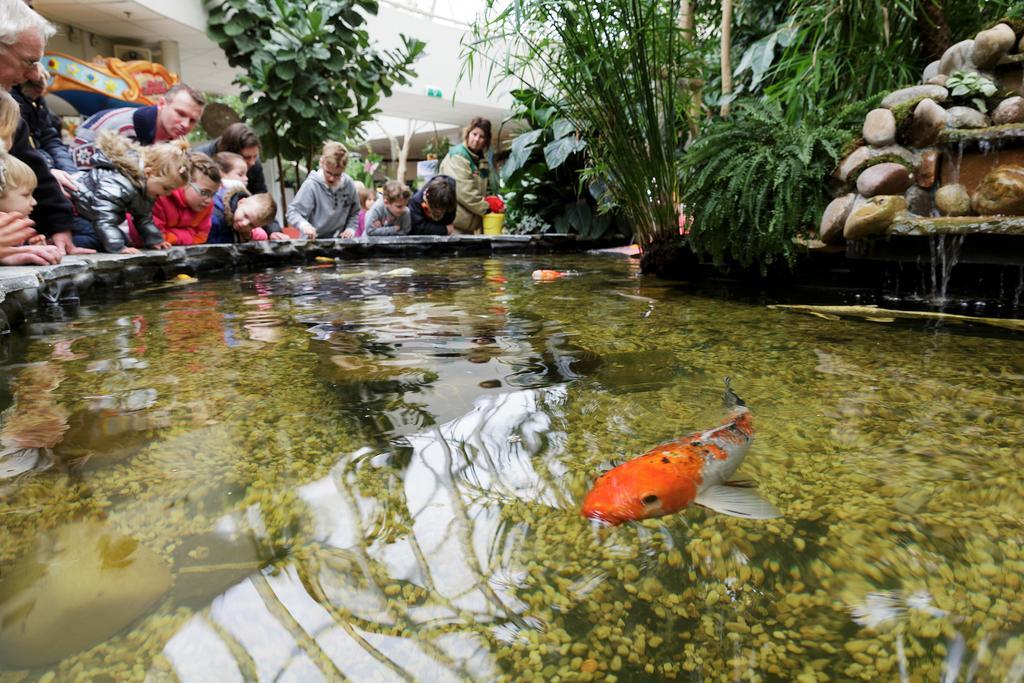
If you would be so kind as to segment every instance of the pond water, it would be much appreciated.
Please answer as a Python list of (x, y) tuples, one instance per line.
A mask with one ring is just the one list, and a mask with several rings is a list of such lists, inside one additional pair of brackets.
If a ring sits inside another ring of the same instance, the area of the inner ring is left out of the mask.
[[(707, 297), (687, 286), (640, 277), (634, 261), (596, 256), (343, 262), (156, 287), (54, 317), (5, 342), (0, 474), (0, 682), (41, 680), (260, 681), (887, 680), (1012, 680), (1024, 678), (1024, 502), (1024, 337), (981, 329), (826, 319), (770, 309), (757, 299)], [(662, 443), (723, 420), (722, 378), (727, 375), (753, 412), (757, 436), (739, 475), (753, 479), (784, 516), (770, 521), (743, 520), (694, 507), (667, 517), (602, 529), (579, 516), (579, 504), (598, 473)], [(575, 270), (575, 276), (536, 284), (529, 273), (543, 267)]]

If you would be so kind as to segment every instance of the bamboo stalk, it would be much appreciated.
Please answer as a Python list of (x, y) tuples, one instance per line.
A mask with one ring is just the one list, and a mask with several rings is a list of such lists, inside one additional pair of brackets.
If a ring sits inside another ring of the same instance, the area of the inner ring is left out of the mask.
[(722, 0), (721, 49), (721, 60), (722, 94), (723, 102), (720, 108), (720, 117), (728, 118), (731, 108), (730, 99), (733, 89), (731, 59), (732, 0)]

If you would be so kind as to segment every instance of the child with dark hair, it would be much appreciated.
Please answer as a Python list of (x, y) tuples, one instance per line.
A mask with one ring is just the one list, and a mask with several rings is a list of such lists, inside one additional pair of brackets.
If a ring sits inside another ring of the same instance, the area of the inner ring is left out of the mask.
[(449, 176), (439, 175), (433, 177), (418, 191), (412, 196), (410, 203), (411, 235), (435, 235), (444, 236), (452, 234), (456, 211), (456, 180)]
[(383, 188), (382, 194), (370, 208), (365, 218), (365, 235), (370, 236), (383, 236), (408, 235), (411, 229), (411, 224), (408, 206), (409, 199), (412, 193), (406, 185), (397, 181), (388, 181)]

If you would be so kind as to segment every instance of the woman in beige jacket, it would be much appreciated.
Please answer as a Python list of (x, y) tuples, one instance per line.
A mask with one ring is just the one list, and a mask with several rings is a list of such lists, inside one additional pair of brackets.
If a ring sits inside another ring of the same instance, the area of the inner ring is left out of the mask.
[(440, 165), (439, 174), (453, 177), (456, 182), (457, 209), (454, 225), (456, 231), (464, 234), (480, 233), (482, 228), (482, 216), (491, 211), (485, 199), (487, 193), (489, 172), (486, 152), (490, 145), (492, 137), (490, 121), (481, 117), (475, 117), (464, 130), (463, 143), (451, 149)]

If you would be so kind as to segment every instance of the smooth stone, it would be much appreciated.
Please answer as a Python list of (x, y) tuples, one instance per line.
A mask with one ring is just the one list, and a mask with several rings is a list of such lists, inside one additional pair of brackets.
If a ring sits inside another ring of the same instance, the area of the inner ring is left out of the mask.
[(1001, 125), (1024, 122), (1024, 97), (1020, 96), (1013, 96), (1002, 101), (992, 112), (992, 121), (993, 125)]
[(851, 173), (862, 164), (870, 159), (872, 155), (870, 147), (862, 146), (856, 149), (844, 158), (840, 163), (837, 169), (837, 175), (840, 180), (845, 182)]
[(908, 189), (904, 195), (910, 212), (920, 216), (931, 216), (934, 208), (934, 201), (932, 193), (928, 190), (916, 185)]
[(870, 111), (866, 116), (862, 131), (862, 136), (869, 145), (876, 147), (881, 147), (894, 144), (896, 137), (896, 123), (895, 118), (889, 109), (880, 108)]
[(947, 126), (947, 111), (932, 99), (924, 99), (915, 107), (908, 135), (910, 144), (915, 147), (926, 147), (932, 145), (937, 140), (939, 133)]
[(917, 186), (923, 188), (931, 188), (936, 181), (938, 169), (939, 153), (933, 149), (929, 149), (922, 152), (918, 163), (915, 167), (914, 178)]
[(939, 73), (939, 60), (936, 60), (929, 63), (925, 68), (922, 74), (922, 78), (921, 79), (922, 83), (927, 83)]
[(903, 196), (881, 195), (866, 200), (863, 204), (851, 211), (844, 227), (844, 237), (849, 240), (862, 238), (873, 235), (884, 234), (889, 225), (894, 221), (897, 214), (907, 208), (907, 201)]
[(945, 87), (947, 81), (949, 77), (945, 74), (938, 74), (928, 79), (925, 83), (929, 85), (936, 85)]
[(844, 226), (857, 195), (852, 192), (832, 200), (823, 213), (819, 230), (819, 238), (826, 244), (834, 244), (842, 242)]
[(857, 187), (858, 193), (867, 198), (879, 195), (892, 195), (904, 193), (913, 182), (907, 168), (901, 164), (892, 162), (887, 162), (874, 165), (864, 170), (857, 179)]
[(948, 90), (942, 86), (930, 85), (925, 84), (905, 88), (898, 90), (892, 92), (883, 99), (880, 105), (881, 107), (890, 109), (903, 103), (922, 98), (929, 98), (937, 102), (945, 101), (949, 95)]
[(1001, 58), (1011, 50), (1016, 42), (1016, 37), (1012, 28), (1003, 22), (989, 29), (980, 32), (976, 35), (971, 55), (971, 60), (978, 68), (988, 68), (996, 65)]
[(996, 215), (1024, 215), (1024, 167), (1007, 165), (997, 168), (986, 175), (975, 191), (972, 201), (972, 205), (976, 213), (983, 216)]
[(55, 662), (104, 641), (144, 614), (171, 587), (172, 577), (168, 564), (161, 557), (132, 538), (118, 534), (102, 523), (91, 521), (71, 523), (41, 537), (32, 550), (10, 567), (0, 584), (0, 661), (15, 668), (34, 668)]
[(960, 184), (951, 184), (940, 187), (935, 194), (935, 203), (940, 212), (946, 216), (961, 216), (970, 215), (971, 211), (971, 198), (964, 186)]
[(960, 106), (955, 106), (947, 110), (948, 122), (949, 127), (957, 129), (965, 129), (984, 128), (991, 125), (989, 117), (977, 110), (970, 107)]
[(941, 58), (938, 71), (942, 74), (949, 75), (958, 70), (965, 70), (972, 71), (976, 69), (971, 57), (974, 45), (974, 39), (968, 39), (955, 44), (946, 50)]

